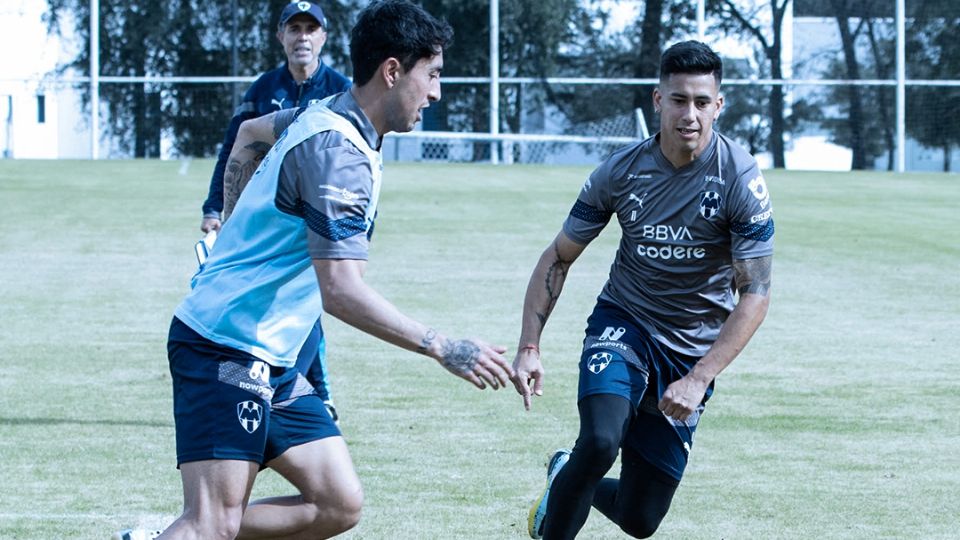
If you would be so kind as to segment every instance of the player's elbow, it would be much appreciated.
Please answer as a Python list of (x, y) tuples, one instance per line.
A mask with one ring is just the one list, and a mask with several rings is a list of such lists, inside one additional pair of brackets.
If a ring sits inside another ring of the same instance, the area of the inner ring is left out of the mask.
[(768, 289), (762, 294), (755, 294), (751, 293), (745, 294), (741, 297), (738, 306), (743, 310), (749, 312), (751, 318), (759, 325), (765, 318), (769, 309), (770, 301), (770, 293)]
[(351, 303), (348, 296), (341, 287), (323, 287), (321, 292), (323, 307), (325, 312), (339, 319), (343, 319), (349, 312)]

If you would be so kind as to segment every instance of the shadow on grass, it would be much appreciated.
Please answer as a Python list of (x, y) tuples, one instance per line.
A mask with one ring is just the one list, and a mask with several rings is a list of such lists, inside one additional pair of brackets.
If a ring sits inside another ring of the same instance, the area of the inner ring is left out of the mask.
[(45, 418), (6, 418), (0, 417), (0, 426), (4, 425), (13, 426), (25, 426), (78, 425), (132, 426), (133, 427), (173, 427), (173, 422), (142, 421), (126, 420), (96, 419)]

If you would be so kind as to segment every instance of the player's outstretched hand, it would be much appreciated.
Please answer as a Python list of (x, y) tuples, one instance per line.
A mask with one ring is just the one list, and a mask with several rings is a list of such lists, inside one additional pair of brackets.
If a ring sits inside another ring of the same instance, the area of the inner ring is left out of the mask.
[(502, 355), (506, 351), (505, 347), (490, 345), (478, 339), (463, 339), (459, 340), (449, 340), (444, 344), (440, 361), (441, 365), (452, 373), (470, 382), (480, 389), (484, 389), (489, 385), (495, 390), (506, 385), (513, 375), (513, 371), (507, 361)]
[(203, 217), (201, 224), (201, 232), (208, 233), (214, 230), (219, 231), (221, 227), (221, 223), (220, 219), (215, 218), (211, 217)]
[(518, 351), (513, 363), (514, 375), (511, 379), (517, 392), (522, 396), (525, 409), (530, 411), (533, 394), (540, 397), (542, 393), (544, 370), (540, 358), (539, 351), (532, 347), (524, 347)]

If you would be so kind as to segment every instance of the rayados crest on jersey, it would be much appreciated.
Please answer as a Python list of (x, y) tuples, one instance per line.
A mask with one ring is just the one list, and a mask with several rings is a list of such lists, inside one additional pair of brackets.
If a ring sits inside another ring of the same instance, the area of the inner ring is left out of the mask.
[(722, 196), (718, 193), (714, 191), (704, 191), (700, 193), (699, 204), (699, 214), (705, 219), (709, 220), (719, 213), (722, 201)]

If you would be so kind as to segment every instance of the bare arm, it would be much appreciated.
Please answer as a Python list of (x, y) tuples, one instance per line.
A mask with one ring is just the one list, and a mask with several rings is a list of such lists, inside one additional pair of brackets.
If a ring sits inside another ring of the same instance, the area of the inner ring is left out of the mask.
[(502, 347), (489, 345), (477, 339), (452, 340), (440, 334), (433, 329), (403, 314), (391, 303), (364, 282), (363, 278), (366, 262), (358, 260), (333, 260), (315, 259), (314, 264), (322, 294), (324, 311), (365, 332), (399, 347), (434, 358), (447, 370), (483, 389), (488, 384), (495, 389), (506, 385), (513, 372), (502, 354), (507, 350)]
[[(515, 375), (512, 380), (517, 391), (523, 398), (525, 408), (529, 410), (531, 402), (531, 394), (542, 395), (543, 369), (539, 353), (539, 344), (543, 329), (559, 298), (570, 267), (587, 246), (576, 243), (561, 231), (541, 256), (530, 278), (524, 301), (521, 334), (518, 351), (513, 364)], [(534, 384), (531, 390), (531, 380)]]
[(671, 384), (664, 393), (659, 405), (662, 412), (678, 420), (685, 420), (699, 405), (709, 385), (743, 350), (764, 319), (768, 309), (770, 298), (772, 256), (733, 261), (735, 283), (740, 297), (737, 305), (724, 324), (717, 340), (706, 354), (685, 377)]
[(227, 219), (232, 212), (240, 195), (265, 155), (276, 141), (279, 135), (289, 124), (288, 115), (281, 115), (276, 112), (264, 116), (251, 119), (243, 122), (240, 127), (234, 145), (228, 158), (224, 175), (224, 194), (223, 221)]

